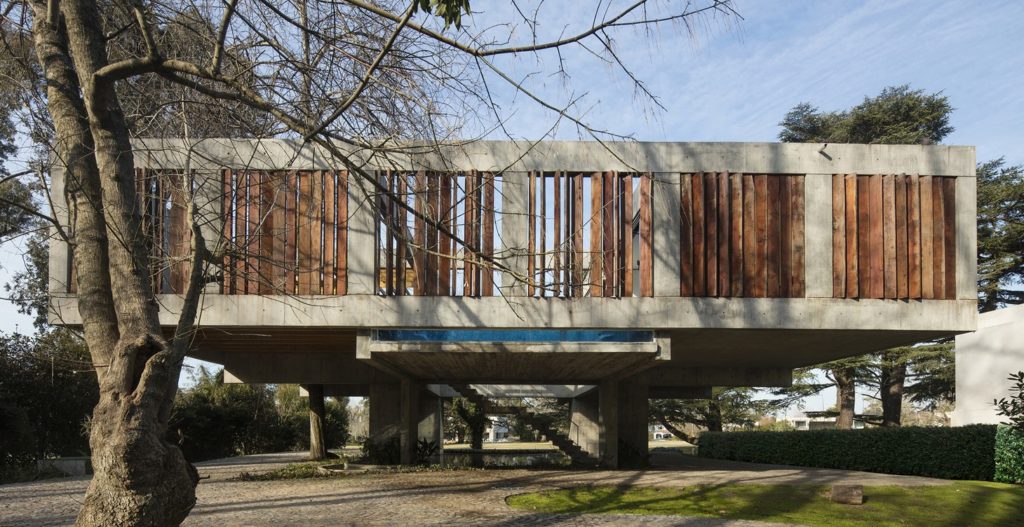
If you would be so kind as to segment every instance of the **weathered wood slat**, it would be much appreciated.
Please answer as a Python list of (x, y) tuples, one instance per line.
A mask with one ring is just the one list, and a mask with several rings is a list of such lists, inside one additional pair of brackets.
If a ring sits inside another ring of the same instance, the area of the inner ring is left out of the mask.
[(845, 188), (845, 207), (846, 215), (845, 219), (846, 231), (846, 298), (858, 298), (860, 294), (860, 261), (858, 248), (860, 240), (858, 224), (860, 216), (858, 209), (859, 202), (858, 198), (859, 184), (859, 177), (855, 174), (845, 174), (844, 178)]
[(422, 296), (427, 294), (427, 260), (425, 252), (427, 241), (426, 225), (425, 218), (427, 206), (426, 191), (427, 193), (426, 175), (422, 170), (416, 173), (413, 191), (414, 209), (414, 239), (413, 262), (415, 276), (414, 295)]
[(299, 173), (295, 171), (289, 171), (286, 175), (285, 213), (287, 228), (286, 233), (285, 256), (286, 260), (285, 265), (286, 272), (284, 289), (286, 294), (294, 294), (297, 286), (298, 272), (298, 218), (297, 193), (299, 182)]
[(754, 297), (757, 278), (757, 232), (756, 209), (756, 189), (753, 175), (747, 174), (743, 176), (743, 267), (744, 297)]
[(634, 216), (633, 199), (633, 182), (634, 178), (632, 173), (626, 173), (622, 175), (623, 197), (622, 203), (624, 214), (624, 237), (623, 241), (624, 251), (624, 255), (623, 260), (625, 269), (623, 289), (623, 297), (632, 297), (634, 294), (634, 263), (635, 259), (633, 247), (633, 220)]
[(706, 195), (704, 190), (705, 178), (703, 173), (694, 174), (691, 181), (692, 185), (693, 243), (693, 296), (702, 297), (707, 295), (706, 280), (706, 222), (705, 215)]
[(882, 182), (882, 210), (883, 232), (884, 299), (895, 299), (897, 295), (896, 250), (896, 235), (895, 175), (884, 175)]
[[(248, 243), (247, 207), (248, 171), (236, 172), (236, 191), (234, 195), (235, 203), (235, 225), (233, 249), (240, 253), (236, 260), (234, 294), (240, 294), (248, 293), (247, 285), (248, 269), (247, 261)], [(159, 178), (160, 211), (158, 215), (160, 219), (159, 231), (161, 235), (160, 246), (163, 247), (166, 217), (164, 213), (164, 206), (167, 189), (164, 180)]]
[(680, 175), (680, 297), (693, 297), (694, 273), (693, 275), (694, 265), (693, 240), (694, 228), (692, 191), (693, 187), (692, 178), (699, 177), (699, 174), (687, 174)]
[(779, 188), (779, 196), (780, 244), (780, 297), (793, 297), (791, 291), (794, 280), (793, 265), (793, 253), (794, 249), (792, 227), (793, 216), (792, 205), (792, 194), (795, 176), (784, 175), (776, 177), (780, 178)]
[(934, 299), (944, 299), (945, 286), (944, 282), (945, 276), (945, 245), (944, 206), (942, 177), (932, 177), (933, 215), (933, 255), (932, 262), (934, 283), (933, 288)]
[[(494, 224), (495, 204), (494, 173), (488, 172), (483, 175), (483, 205), (481, 213), (482, 219), (482, 250), (489, 258), (494, 256)], [(488, 264), (481, 268), (481, 296), (494, 296), (494, 267)]]
[(729, 176), (727, 172), (717, 173), (717, 214), (718, 248), (717, 252), (718, 264), (718, 283), (717, 292), (720, 297), (731, 297), (731, 285), (730, 281), (731, 263), (730, 243), (731, 235), (730, 221)]
[(640, 266), (639, 270), (641, 297), (653, 297), (653, 258), (652, 235), (653, 222), (651, 206), (652, 175), (648, 173), (641, 175), (640, 186)]
[(583, 181), (584, 177), (582, 173), (574, 173), (573, 178), (573, 218), (572, 233), (573, 237), (572, 258), (572, 290), (574, 297), (584, 297), (584, 270), (583, 266), (584, 246), (583, 226), (584, 210), (583, 204), (584, 200)]
[(882, 210), (883, 196), (882, 175), (873, 175), (869, 177), (871, 231), (869, 237), (871, 245), (870, 259), (871, 271), (871, 283), (870, 298), (880, 299), (884, 297), (884, 235)]
[(548, 285), (547, 282), (547, 229), (548, 225), (547, 214), (547, 173), (543, 172), (539, 174), (539, 218), (540, 222), (538, 251), (539, 287), (539, 296), (543, 297), (547, 296)]
[(528, 183), (528, 206), (527, 219), (528, 223), (527, 232), (527, 241), (528, 245), (527, 250), (528, 281), (527, 286), (527, 295), (531, 297), (535, 295), (536, 267), (536, 227), (537, 223), (536, 202), (536, 173), (531, 171), (527, 173)]
[(589, 251), (590, 269), (589, 275), (590, 295), (594, 297), (599, 297), (603, 295), (603, 244), (602, 236), (603, 180), (602, 173), (597, 172), (590, 175), (591, 187), (591, 213), (589, 221), (590, 225)]
[(907, 175), (896, 175), (894, 187), (895, 240), (896, 244), (896, 267), (895, 272), (897, 293), (897, 298), (908, 298), (908, 230)]
[(555, 171), (552, 176), (553, 225), (552, 256), (552, 296), (561, 296), (561, 258), (562, 254), (561, 239), (562, 218), (561, 193), (562, 173), (559, 171)]
[(615, 186), (616, 175), (613, 171), (603, 173), (602, 206), (601, 214), (602, 218), (602, 247), (603, 251), (601, 255), (603, 276), (603, 297), (614, 297), (616, 286), (616, 269), (615, 260), (617, 239), (615, 235), (616, 225), (616, 209), (615, 205), (617, 192)]
[(704, 173), (704, 217), (706, 226), (704, 243), (706, 254), (705, 264), (706, 277), (705, 284), (707, 296), (713, 297), (718, 295), (718, 278), (717, 274), (718, 268), (718, 256), (717, 252), (718, 246), (718, 226), (717, 179), (715, 173)]
[[(232, 230), (234, 214), (233, 184), (234, 174), (230, 169), (224, 169), (221, 174), (222, 178), (222, 235), (229, 250), (225, 254), (222, 264), (222, 294), (234, 294), (235, 253), (231, 249), (233, 242)], [(153, 212), (152, 204), (153, 200), (152, 181), (148, 178), (145, 182), (146, 193), (144, 197), (146, 206), (148, 220), (147, 229), (152, 245), (156, 244), (155, 227), (157, 219)]]
[(908, 254), (907, 267), (908, 277), (907, 281), (908, 287), (908, 298), (919, 299), (923, 297), (922, 276), (922, 243), (921, 234), (922, 230), (920, 200), (920, 176), (914, 175), (908, 177), (907, 194), (907, 210)]
[(771, 175), (766, 177), (767, 191), (767, 214), (766, 277), (766, 296), (774, 298), (781, 296), (781, 242), (780, 176)]
[[(398, 237), (396, 241), (396, 286), (395, 295), (404, 296), (408, 293), (407, 272), (408, 245), (410, 241), (408, 235), (408, 212), (405, 207), (396, 206), (396, 229)], [(393, 176), (396, 180), (396, 198), (403, 204), (407, 203), (407, 181), (405, 173), (397, 173)]]
[(743, 174), (730, 174), (729, 178), (730, 194), (730, 275), (731, 289), (730, 294), (734, 297), (740, 297), (744, 295), (743, 279), (744, 275), (743, 214), (744, 209), (743, 200)]
[(873, 248), (871, 241), (872, 228), (870, 176), (858, 176), (857, 180), (858, 220), (858, 265), (860, 272), (859, 280), (860, 298), (872, 298), (873, 281), (871, 261), (872, 257), (871, 252)]
[(934, 288), (934, 260), (933, 256), (934, 238), (934, 217), (933, 212), (934, 206), (932, 180), (932, 176), (920, 176), (920, 210), (921, 232), (921, 299), (935, 299)]
[(281, 294), (285, 292), (287, 262), (286, 261), (286, 241), (288, 226), (286, 222), (285, 200), (288, 191), (286, 174), (279, 172), (269, 174), (271, 184), (268, 189), (271, 193), (269, 200), (271, 207), (269, 221), (271, 226), (272, 246), (271, 260), (273, 264), (271, 276), (271, 294)]
[(805, 210), (805, 176), (788, 176), (792, 179), (791, 204), (791, 212), (792, 216), (791, 227), (792, 269), (792, 274), (790, 280), (790, 297), (804, 298), (806, 293), (805, 268), (805, 249), (806, 245), (805, 238), (805, 223), (806, 219)]
[(767, 290), (767, 218), (768, 214), (767, 185), (768, 175), (758, 173), (755, 177), (755, 197), (756, 244), (755, 261), (755, 279), (752, 297), (765, 297)]
[(846, 231), (845, 220), (845, 186), (843, 174), (832, 174), (832, 252), (833, 298), (846, 298), (846, 263), (845, 259), (846, 243), (845, 235)]
[(943, 208), (944, 216), (943, 220), (944, 230), (944, 273), (944, 298), (950, 300), (956, 299), (956, 222), (956, 198), (955, 187), (956, 179), (952, 177), (942, 177), (944, 207)]
[(274, 291), (274, 274), (277, 267), (274, 258), (274, 183), (271, 174), (261, 170), (259, 174), (259, 182), (258, 193), (260, 202), (259, 207), (261, 222), (259, 230), (259, 248), (260, 261), (259, 295), (270, 294)]
[[(451, 288), (452, 282), (451, 270), (452, 266), (452, 239), (448, 234), (441, 232), (440, 237), (439, 278), (439, 295), (448, 296), (452, 294)], [(452, 228), (452, 174), (447, 172), (440, 175), (440, 220), (443, 227), (450, 232)]]

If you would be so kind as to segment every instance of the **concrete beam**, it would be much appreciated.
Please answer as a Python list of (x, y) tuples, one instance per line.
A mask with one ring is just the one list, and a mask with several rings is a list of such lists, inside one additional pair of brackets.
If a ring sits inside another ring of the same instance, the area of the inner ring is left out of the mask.
[[(906, 301), (817, 298), (813, 299), (725, 298), (677, 298), (670, 297), (602, 299), (519, 298), (513, 303), (502, 297), (475, 298), (356, 295), (338, 296), (206, 295), (201, 302), (201, 320), (204, 327), (355, 328), (524, 328), (686, 329), (690, 328), (933, 331), (945, 334), (972, 331), (976, 325), (976, 300), (940, 300)], [(81, 325), (76, 296), (52, 295), (51, 308), (69, 325)], [(159, 295), (161, 324), (171, 328), (176, 324), (183, 300), (180, 295)]]
[[(424, 155), (395, 154), (387, 155), (342, 144), (337, 145), (354, 164), (367, 169), (432, 170), (537, 171), (563, 170), (589, 172), (610, 170), (665, 173), (726, 171), (739, 173), (816, 174), (851, 173), (872, 174), (899, 173), (975, 177), (974, 147), (938, 145), (878, 145), (783, 143), (584, 142), (552, 141), (539, 142), (477, 141), (463, 145), (419, 146)], [(150, 155), (136, 155), (137, 162), (145, 162), (147, 168), (183, 168), (187, 153), (196, 169), (229, 167), (256, 169), (339, 169), (343, 167), (322, 148), (292, 140), (209, 139), (187, 143), (178, 139), (140, 139), (133, 142), (135, 149)], [(417, 148), (415, 143), (403, 143), (397, 147)]]
[(643, 372), (640, 376), (652, 387), (700, 387), (715, 386), (738, 387), (750, 386), (765, 387), (784, 387), (792, 385), (792, 368), (714, 368), (684, 367), (667, 364)]
[(320, 353), (296, 352), (260, 353), (229, 353), (221, 355), (221, 360), (225, 368), (225, 382), (234, 382), (257, 384), (274, 384), (278, 383), (339, 385), (346, 384), (364, 384), (372, 382), (397, 382), (397, 379), (378, 370), (355, 358), (352, 352)]
[(662, 386), (651, 386), (649, 389), (649, 397), (652, 399), (711, 399), (712, 387), (708, 386), (703, 387), (697, 386), (684, 386), (680, 387)]

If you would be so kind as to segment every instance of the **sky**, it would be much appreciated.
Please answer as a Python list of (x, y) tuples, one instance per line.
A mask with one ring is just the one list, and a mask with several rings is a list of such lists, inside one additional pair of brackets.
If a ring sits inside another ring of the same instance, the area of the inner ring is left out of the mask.
[[(1004, 156), (1009, 164), (1024, 164), (1024, 1), (869, 1), (835, 0), (772, 2), (735, 0), (739, 16), (713, 16), (696, 21), (691, 32), (679, 24), (665, 24), (648, 33), (629, 29), (611, 33), (616, 54), (659, 100), (662, 110), (635, 96), (628, 78), (618, 69), (574, 46), (562, 54), (569, 78), (553, 74), (555, 54), (525, 54), (497, 58), (494, 62), (542, 98), (559, 103), (582, 97), (572, 111), (590, 125), (639, 140), (660, 141), (777, 141), (780, 119), (796, 104), (807, 101), (823, 110), (844, 110), (889, 86), (909, 84), (916, 89), (946, 94), (955, 110), (950, 121), (955, 130), (944, 143), (976, 146), (979, 162)], [(489, 84), (502, 102), (507, 131), (514, 137), (537, 139), (555, 125), (555, 116), (508, 87)], [(546, 2), (539, 16), (541, 36), (570, 34), (592, 15), (594, 2), (561, 0)], [(510, 3), (476, 1), (472, 7), (488, 12), (475, 14), (467, 21), (472, 29), (509, 20)], [(18, 242), (0, 245), (0, 283), (7, 283), (11, 274), (23, 268)], [(0, 332), (31, 328), (31, 321), (7, 301), (0, 300)], [(554, 131), (555, 139), (590, 139), (563, 120)], [(833, 403), (834, 396), (827, 393), (808, 403), (808, 409), (821, 409)], [(514, 27), (516, 38), (528, 37), (525, 26)]]

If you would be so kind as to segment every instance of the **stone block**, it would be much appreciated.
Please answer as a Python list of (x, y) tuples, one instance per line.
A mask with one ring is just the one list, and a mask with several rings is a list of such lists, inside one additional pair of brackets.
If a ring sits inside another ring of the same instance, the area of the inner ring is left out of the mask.
[(859, 505), (863, 504), (863, 485), (836, 484), (831, 487), (830, 498), (831, 502), (852, 505)]

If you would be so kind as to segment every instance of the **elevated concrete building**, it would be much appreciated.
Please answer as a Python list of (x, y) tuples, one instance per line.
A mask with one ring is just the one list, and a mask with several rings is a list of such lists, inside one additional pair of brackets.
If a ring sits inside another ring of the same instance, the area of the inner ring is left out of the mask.
[[(171, 332), (181, 304), (188, 256), (187, 202), (194, 198), (205, 239), (218, 241), (224, 260), (210, 272), (192, 356), (224, 364), (230, 377), (240, 382), (320, 384), (331, 394), (370, 396), (370, 435), (401, 437), (403, 461), (413, 459), (416, 438), (439, 436), (438, 400), (458, 393), (482, 402), (519, 392), (571, 398), (572, 426), (564, 448), (613, 467), (626, 464), (647, 450), (647, 399), (658, 397), (700, 398), (714, 386), (782, 386), (790, 383), (793, 368), (975, 329), (975, 155), (972, 147), (730, 143), (695, 143), (481, 142), (383, 159), (354, 151), (347, 166), (318, 149), (286, 141), (207, 140), (196, 143), (146, 140), (136, 143), (143, 224), (153, 241), (154, 285), (159, 294), (161, 320)], [(52, 320), (69, 325), (80, 323), (67, 246), (56, 242), (51, 248)], [(62, 196), (60, 170), (54, 174), (55, 196)]]

